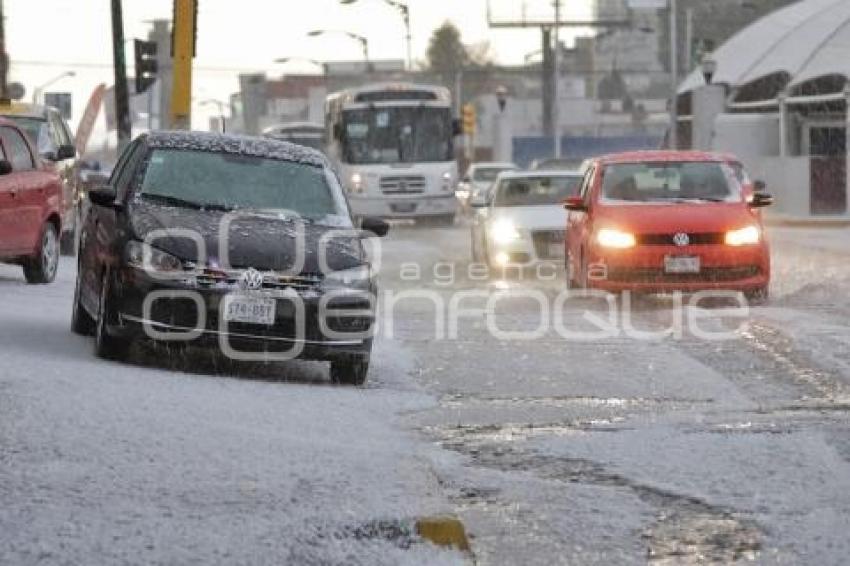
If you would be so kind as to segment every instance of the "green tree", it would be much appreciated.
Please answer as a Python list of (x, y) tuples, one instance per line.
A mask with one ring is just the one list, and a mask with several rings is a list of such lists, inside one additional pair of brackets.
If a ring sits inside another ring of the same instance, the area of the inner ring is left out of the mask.
[(439, 73), (445, 76), (452, 76), (469, 64), (470, 58), (466, 46), (462, 43), (460, 30), (452, 23), (447, 21), (433, 32), (427, 52), (427, 63), (429, 70)]

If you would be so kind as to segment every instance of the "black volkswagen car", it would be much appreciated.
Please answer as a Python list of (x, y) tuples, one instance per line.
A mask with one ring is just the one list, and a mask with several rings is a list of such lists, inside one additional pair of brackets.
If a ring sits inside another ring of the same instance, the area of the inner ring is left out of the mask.
[(338, 383), (363, 384), (368, 372), (377, 293), (374, 275), (361, 240), (369, 235), (385, 236), (388, 225), (379, 219), (367, 219), (355, 230), (340, 183), (326, 158), (318, 151), (270, 139), (183, 132), (157, 132), (138, 137), (123, 151), (105, 187), (90, 192), (91, 206), (81, 233), (72, 328), (78, 334), (95, 336), (95, 352), (106, 359), (123, 359), (134, 340), (214, 346), (234, 360), (272, 362), (297, 358), (331, 361), (331, 378)]

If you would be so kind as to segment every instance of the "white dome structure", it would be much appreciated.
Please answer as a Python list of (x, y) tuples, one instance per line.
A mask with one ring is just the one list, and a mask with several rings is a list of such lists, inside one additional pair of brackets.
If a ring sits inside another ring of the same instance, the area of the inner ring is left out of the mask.
[[(712, 54), (717, 66), (713, 83), (727, 85), (730, 90), (729, 104), (751, 104), (755, 106), (774, 100), (781, 92), (791, 96), (836, 96), (843, 92), (850, 79), (850, 0), (803, 0), (766, 16), (736, 34)], [(680, 85), (679, 94), (686, 95), (704, 84), (702, 73), (698, 68)]]

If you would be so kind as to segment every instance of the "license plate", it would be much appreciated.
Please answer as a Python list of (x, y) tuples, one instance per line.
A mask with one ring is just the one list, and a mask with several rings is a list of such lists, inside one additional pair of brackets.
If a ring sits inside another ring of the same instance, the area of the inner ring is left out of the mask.
[(403, 202), (405, 203), (395, 203), (391, 204), (391, 208), (393, 212), (400, 213), (413, 213), (416, 209), (416, 203), (409, 203)]
[(254, 297), (242, 295), (226, 295), (223, 300), (224, 320), (228, 322), (246, 323), (270, 326), (274, 324), (276, 312), (276, 300), (262, 297)]
[(673, 274), (691, 274), (700, 272), (700, 258), (693, 256), (666, 256), (664, 262), (664, 269), (666, 273)]
[(565, 254), (564, 243), (549, 243), (549, 257), (563, 257)]

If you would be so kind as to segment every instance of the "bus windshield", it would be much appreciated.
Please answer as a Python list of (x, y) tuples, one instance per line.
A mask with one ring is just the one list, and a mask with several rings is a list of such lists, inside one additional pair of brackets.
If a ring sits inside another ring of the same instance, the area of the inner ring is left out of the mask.
[(425, 162), (445, 162), (453, 159), (453, 136), (450, 109), (423, 106), (386, 108), (376, 107), (351, 110), (343, 112), (344, 128), (344, 155), (347, 162), (354, 164), (383, 164)]

